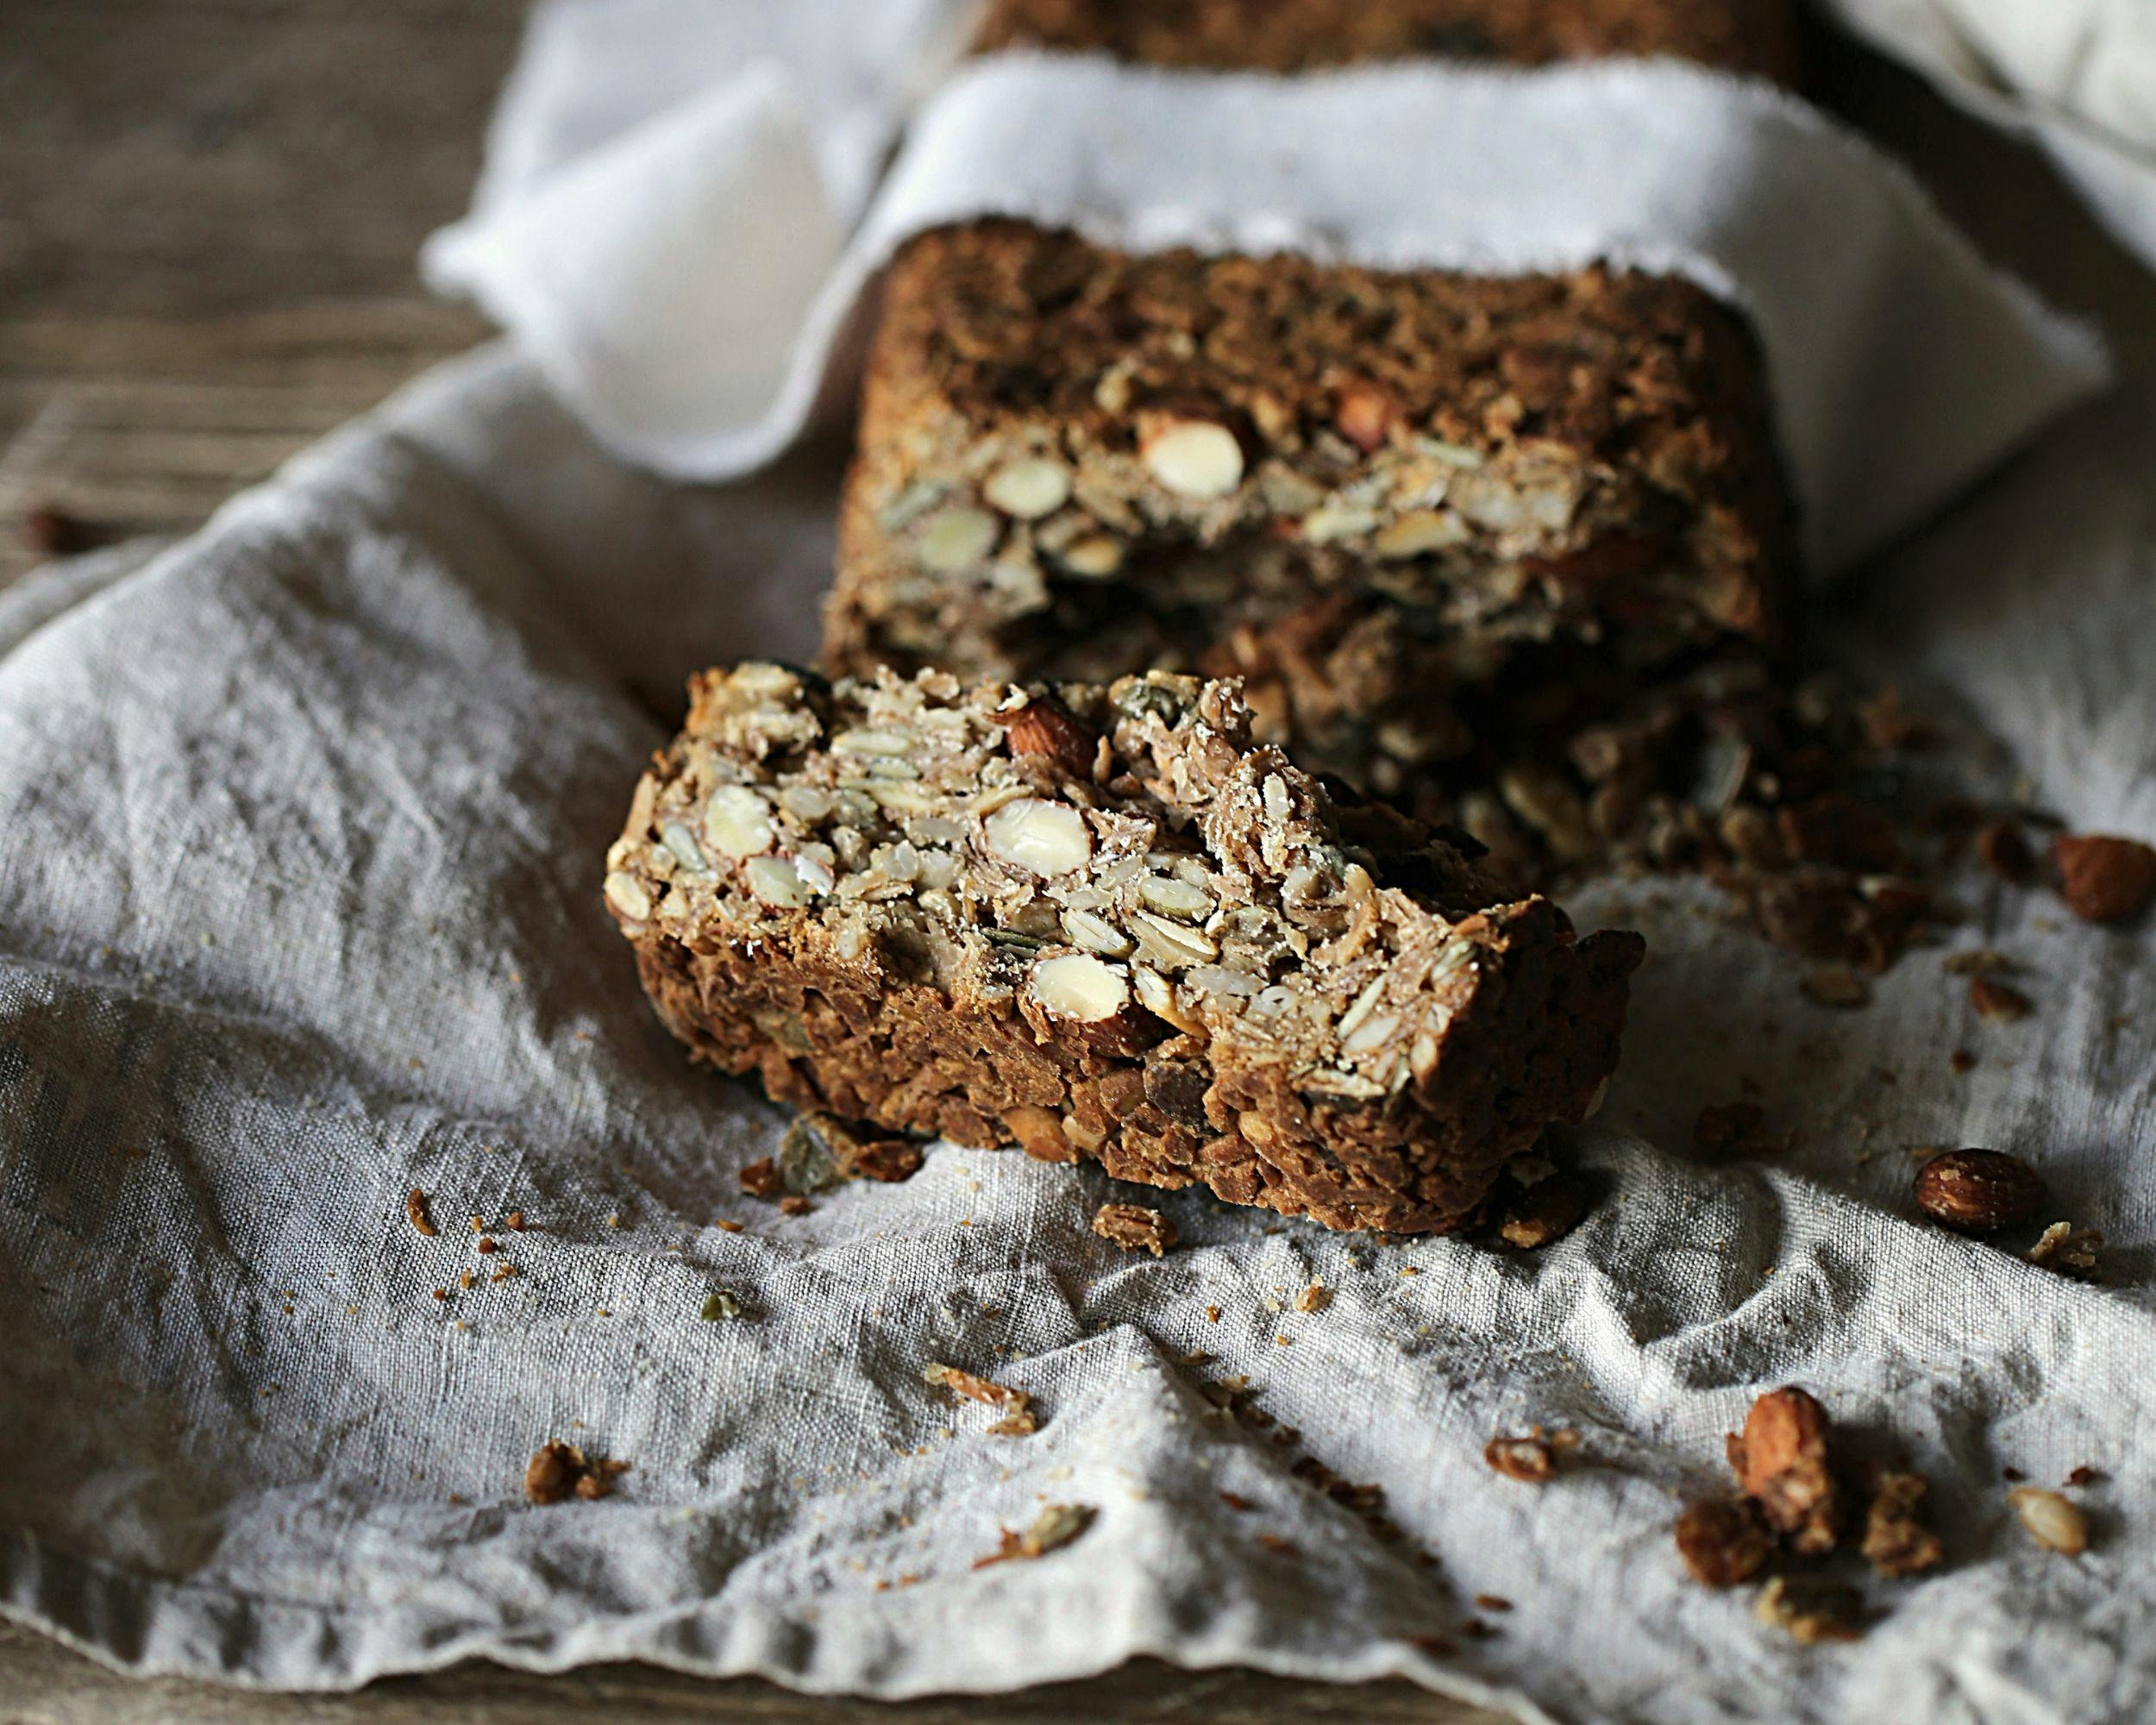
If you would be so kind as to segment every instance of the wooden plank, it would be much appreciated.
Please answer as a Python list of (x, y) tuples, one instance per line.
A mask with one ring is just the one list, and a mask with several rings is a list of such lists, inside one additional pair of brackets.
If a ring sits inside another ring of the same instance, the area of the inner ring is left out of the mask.
[(958, 1697), (893, 1703), (800, 1695), (757, 1679), (704, 1680), (635, 1665), (608, 1665), (544, 1678), (476, 1661), (429, 1677), (386, 1680), (354, 1695), (289, 1697), (241, 1692), (197, 1683), (128, 1679), (22, 1629), (0, 1624), (0, 1725), (429, 1725), (448, 1717), (473, 1725), (618, 1725), (626, 1719), (665, 1725), (1078, 1725), (1078, 1722), (1197, 1720), (1228, 1725), (1507, 1725), (1503, 1716), (1447, 1702), (1400, 1681), (1344, 1687), (1275, 1678), (1242, 1671), (1188, 1672), (1145, 1659), (1100, 1678), (989, 1697)]
[(486, 331), (483, 320), (420, 289), (412, 262), (425, 234), (461, 212), (477, 171), (483, 127), (521, 26), (521, 8), (472, 0), (42, 0), (35, 6), (0, 7), (0, 89), (9, 118), (0, 132), (0, 584), (42, 558), (28, 519), (54, 508), (82, 519), (91, 542), (193, 528), (233, 492)]
[[(401, 300), (337, 302), (161, 323), (144, 317), (47, 312), (0, 326), (0, 520), (56, 507), (87, 523), (99, 542), (141, 532), (182, 532), (199, 523), (235, 491), (269, 474), (290, 455), (378, 402), (412, 375), (485, 333), (485, 325), (466, 310), (415, 297)], [(38, 547), (20, 536), (0, 545), (0, 580), (37, 561)]]

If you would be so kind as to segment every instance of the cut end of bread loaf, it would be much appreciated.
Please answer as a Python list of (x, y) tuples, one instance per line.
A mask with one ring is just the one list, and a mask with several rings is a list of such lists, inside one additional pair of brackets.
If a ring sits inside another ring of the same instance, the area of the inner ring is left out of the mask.
[(1545, 899), (1507, 900), (1457, 843), (1376, 806), (1342, 806), (1275, 749), (1255, 744), (1238, 685), (1156, 674), (1099, 685), (967, 687), (943, 672), (834, 683), (774, 664), (751, 664), (696, 679), (686, 728), (644, 776), (604, 888), (661, 1017), (698, 1057), (733, 1074), (756, 1073), (779, 1098), (898, 1131), (1102, 1164), (1114, 1176), (1171, 1188), (1202, 1182), (1223, 1197), (1348, 1227), (1446, 1229), (1466, 1220), (1501, 1165), (1552, 1120), (1581, 1119), (1614, 1066), (1639, 938), (1621, 933), (1577, 942), (1564, 914)]

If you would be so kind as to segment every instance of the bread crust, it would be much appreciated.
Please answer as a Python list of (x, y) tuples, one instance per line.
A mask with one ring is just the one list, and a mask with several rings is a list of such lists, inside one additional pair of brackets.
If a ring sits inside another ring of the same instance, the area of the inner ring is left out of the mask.
[(1523, 63), (1620, 55), (1673, 55), (1734, 71), (1793, 82), (1796, 60), (1794, 12), (1785, 0), (993, 0), (978, 36), (982, 48), (1019, 47), (1106, 52), (1122, 59), (1159, 65), (1294, 72), (1364, 60), (1431, 54)]

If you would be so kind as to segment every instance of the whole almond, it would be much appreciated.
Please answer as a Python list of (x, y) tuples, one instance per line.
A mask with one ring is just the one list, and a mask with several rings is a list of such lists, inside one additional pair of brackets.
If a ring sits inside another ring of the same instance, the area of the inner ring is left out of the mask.
[(1914, 1177), (1914, 1196), (1926, 1215), (1940, 1225), (1968, 1234), (1985, 1234), (2031, 1220), (2046, 1201), (2045, 1182), (2031, 1166), (2016, 1157), (1990, 1150), (1963, 1149), (1946, 1152), (1927, 1161)]
[(2071, 912), (2086, 921), (2102, 924), (2121, 922), (2137, 915), (2156, 895), (2156, 850), (2133, 839), (2100, 835), (2065, 835), (2055, 840), (2052, 855), (2060, 879), (2060, 891)]
[(1098, 734), (1053, 701), (1035, 699), (1025, 706), (1004, 716), (1007, 749), (1012, 756), (1044, 756), (1051, 759), (1068, 777), (1083, 781), (1092, 779), (1099, 746)]
[(1728, 1458), (1744, 1493), (1758, 1501), (1771, 1525), (1789, 1537), (1792, 1546), (1800, 1552), (1816, 1553), (1833, 1549), (1839, 1530), (1840, 1502), (1828, 1452), (1828, 1424), (1824, 1409), (1801, 1388), (1786, 1387), (1759, 1397), (1749, 1413), (1742, 1435), (1728, 1439)]

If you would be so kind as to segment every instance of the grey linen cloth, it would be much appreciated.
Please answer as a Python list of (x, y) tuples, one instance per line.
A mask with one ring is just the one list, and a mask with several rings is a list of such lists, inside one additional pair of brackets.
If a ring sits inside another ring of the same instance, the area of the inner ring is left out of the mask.
[[(1639, 925), (1653, 943), (1609, 1105), (1575, 1147), (1608, 1190), (1576, 1234), (1532, 1258), (1457, 1241), (1359, 1239), (998, 1154), (938, 1147), (909, 1182), (843, 1187), (793, 1217), (739, 1194), (738, 1169), (777, 1145), (784, 1117), (747, 1089), (693, 1070), (652, 1019), (597, 893), (600, 859), (686, 672), (749, 653), (811, 654), (841, 451), (821, 445), (726, 488), (665, 486), (617, 464), (550, 401), (529, 364), (496, 348), (429, 379), (172, 549), (58, 567), (0, 598), (0, 1609), (123, 1667), (307, 1690), (484, 1655), (542, 1669), (624, 1656), (881, 1696), (1005, 1688), (1106, 1669), (1138, 1653), (1348, 1680), (1394, 1672), (1535, 1719), (2074, 1722), (2146, 1717), (2156, 1704), (2151, 1457), (2156, 1033), (2149, 928), (2100, 932), (1970, 874), (1948, 945), (2011, 951), (2039, 1012), (2019, 1026), (1979, 1024), (1935, 952), (1905, 960), (1864, 1013), (1832, 1013), (1695, 886), (1610, 881), (1570, 900), (1583, 925)], [(2078, 824), (2156, 835), (2154, 388), (2144, 379), (2078, 414), (1865, 580), (1834, 644), (1904, 681), (1959, 745)], [(1948, 1567), (1866, 1591), (1880, 1616), (1861, 1643), (1802, 1650), (1685, 1578), (1669, 1537), (1680, 1503), (1726, 1479), (1720, 1442), (1763, 1388), (1807, 1384), (1872, 1455), (1905, 1454), (1933, 1477)], [(2106, 1287), (2081, 1286), (1913, 1219), (1908, 1145), (1996, 1144), (2039, 1162), (2063, 1218), (2106, 1232)], [(2048, 1484), (2088, 1465), (2095, 1549), (2072, 1562), (2032, 1546), (2004, 1504), (2006, 1467)], [(1695, 1111), (1752, 1088), (1793, 1144), (1786, 1157), (1714, 1170), (1683, 1157)], [(553, 1437), (631, 1464), (613, 1498), (535, 1508), (521, 1490), (525, 1458)], [(1540, 1490), (1491, 1473), (1483, 1443), (1540, 1421), (1582, 1432), (1584, 1462)], [(1037, 1398), (1040, 1432), (1011, 1439), (921, 1375), (935, 1359), (1019, 1386)], [(1109, 1196), (1160, 1201), (1186, 1242), (1160, 1260), (1119, 1253), (1087, 1226)], [(1098, 1512), (1075, 1544), (1037, 1560), (975, 1566), (1052, 1503)], [(1313, 1485), (1313, 1469), (1382, 1490), (1397, 1541)], [(1487, 1640), (1459, 1634), (1478, 1594), (1512, 1601)], [(1214, 1400), (1245, 1377), (1246, 1418), (1224, 1420)], [(434, 1237), (406, 1221), (411, 1189), (429, 1193)]]
[[(780, 1113), (743, 1088), (692, 1070), (651, 1018), (596, 890), (600, 856), (662, 725), (647, 709), (687, 668), (754, 650), (805, 655), (827, 561), (835, 451), (812, 447), (753, 482), (704, 492), (661, 486), (603, 457), (505, 351), (453, 366), (148, 561), (60, 568), (0, 599), (0, 1278), (14, 1316), (0, 1337), (0, 1608), (127, 1669), (314, 1689), (482, 1654), (541, 1669), (620, 1656), (876, 1695), (1003, 1688), (1102, 1670), (1138, 1653), (1347, 1680), (1393, 1672), (1541, 1719), (2084, 1721), (2143, 1716), (2156, 1701), (2151, 1453), (2151, 938), (2073, 925), (2050, 899), (1965, 885), (1965, 930), (2027, 960), (2039, 1015), (2017, 1027), (1979, 1026), (1934, 953), (1905, 961), (1865, 1013), (1833, 1014), (1798, 996), (1794, 971), (1682, 885), (1617, 882), (1574, 900), (1583, 924), (1634, 923), (1651, 938), (1619, 1084), (1578, 1151), (1611, 1189), (1576, 1233), (1534, 1257), (1451, 1240), (1347, 1238), (1185, 1194), (1159, 1199), (1187, 1242), (1156, 1262), (1090, 1234), (1104, 1176), (945, 1145), (906, 1183), (844, 1187), (794, 1218), (739, 1195), (736, 1170), (777, 1142)], [(2156, 395), (2140, 385), (2070, 422), (1877, 583), (1893, 601), (1845, 633), (1955, 710), (1964, 696), (2076, 819), (2147, 828), (2156, 814), (2146, 718)], [(1868, 1589), (1882, 1615), (1861, 1643), (1802, 1650), (1683, 1577), (1670, 1534), (1680, 1502), (1724, 1477), (1720, 1441), (1763, 1388), (1805, 1383), (1877, 1454), (1904, 1452), (1932, 1476), (1952, 1563), (1936, 1576)], [(2063, 1216), (2108, 1233), (2109, 1288), (2082, 1286), (1913, 1220), (1907, 1145), (2009, 1145), (2040, 1161)], [(1682, 1158), (1693, 1112), (1745, 1082), (1796, 1139), (1787, 1158), (1713, 1171)], [(2003, 1503), (2005, 1466), (2046, 1484), (2091, 1465), (2096, 1548), (2073, 1562), (2035, 1548)], [(521, 1490), (525, 1458), (555, 1436), (633, 1464), (611, 1500), (533, 1508)], [(1484, 1441), (1539, 1422), (1578, 1428), (1588, 1462), (1539, 1490), (1490, 1472)], [(937, 1359), (1034, 1394), (1040, 1432), (1006, 1439), (921, 1375)], [(1037, 1560), (974, 1566), (1050, 1502), (1098, 1510), (1077, 1543)], [(1388, 1544), (1294, 1470), (1302, 1457), (1382, 1492), (1405, 1540)], [(1274, 1427), (1224, 1421), (1203, 1389), (1238, 1374)], [(1479, 1594), (1513, 1601), (1489, 1640), (1457, 1634)], [(429, 1193), (436, 1238), (406, 1222), (411, 1188)], [(699, 1315), (718, 1289), (744, 1308), (730, 1322)]]

